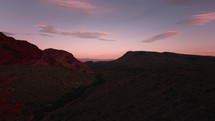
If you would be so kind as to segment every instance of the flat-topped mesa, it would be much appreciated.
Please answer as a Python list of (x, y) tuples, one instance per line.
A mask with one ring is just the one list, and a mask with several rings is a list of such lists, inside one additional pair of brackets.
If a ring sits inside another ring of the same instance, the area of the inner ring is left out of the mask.
[(191, 55), (179, 54), (168, 52), (158, 53), (160, 52), (156, 52), (138, 51), (129, 51), (126, 53), (121, 57), (114, 61), (115, 62), (128, 65), (136, 65), (161, 64), (188, 64), (192, 63), (201, 64), (207, 63), (207, 64), (211, 63), (215, 64), (215, 59), (214, 57), (206, 56)]

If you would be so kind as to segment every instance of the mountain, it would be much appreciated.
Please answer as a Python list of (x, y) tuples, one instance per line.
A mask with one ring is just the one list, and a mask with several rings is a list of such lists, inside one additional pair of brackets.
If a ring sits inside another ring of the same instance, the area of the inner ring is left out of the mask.
[(41, 50), (36, 46), (26, 41), (17, 40), (13, 39), (15, 38), (9, 37), (0, 32), (0, 55), (1, 61), (0, 59), (0, 64), (6, 65), (13, 64), (11, 65), (26, 64), (31, 64), (32, 62), (33, 61), (39, 58), (42, 54), (42, 50)]
[(45, 109), (52, 110), (61, 106), (66, 102), (70, 101), (72, 99), (68, 99), (67, 95), (73, 95), (74, 90), (77, 88), (89, 86), (93, 83), (94, 76), (87, 72), (91, 72), (91, 68), (79, 61), (70, 53), (62, 50), (50, 49), (41, 50), (36, 46), (26, 41), (21, 40), (17, 40), (13, 38), (0, 33), (0, 100), (0, 121), (27, 121), (36, 120), (36, 118), (41, 117), (41, 113)]
[(86, 58), (80, 58), (78, 59), (82, 62), (90, 62), (90, 61), (95, 62), (99, 62), (110, 61), (114, 59), (100, 59)]
[[(142, 51), (130, 51), (126, 53), (121, 57), (115, 60), (103, 62), (90, 62), (82, 63), (75, 58), (72, 54), (62, 50), (51, 49), (41, 50), (36, 46), (25, 41), (16, 40), (1, 33), (0, 34), (0, 55), (1, 59), (0, 68), (0, 121), (93, 121), (215, 121), (215, 74), (215, 57), (179, 54), (167, 52), (162, 53)], [(92, 73), (84, 73), (86, 72), (94, 72)]]
[(91, 71), (89, 67), (76, 59), (71, 53), (62, 50), (50, 49), (45, 49), (44, 51), (40, 50), (37, 46), (30, 43), (26, 41), (18, 40), (15, 39), (7, 36), (2, 33), (0, 33), (0, 52), (1, 50), (0, 57), (1, 58), (0, 63), (2, 65), (43, 65), (58, 66), (62, 66), (80, 72), (89, 72)]
[(129, 51), (121, 57), (116, 60), (115, 59), (115, 63), (126, 64), (132, 64), (132, 66), (141, 66), (151, 64), (159, 65), (164, 64), (169, 64), (167, 65), (174, 64), (202, 64), (200, 63), (209, 64), (214, 64), (215, 60), (215, 58), (214, 57), (206, 56), (188, 55), (183, 54), (179, 54), (167, 52), (160, 53), (156, 52), (138, 51)]
[(79, 61), (70, 53), (62, 50), (50, 49), (45, 49), (43, 52), (42, 56), (33, 64), (38, 65), (46, 65), (57, 66), (61, 66), (75, 70), (81, 72), (89, 72), (90, 70), (90, 68), (86, 65)]
[(87, 62), (88, 65), (92, 67), (95, 72), (100, 75), (96, 75), (97, 83), (81, 90), (85, 93), (82, 94), (72, 102), (68, 102), (65, 106), (52, 111), (43, 117), (42, 121), (68, 121), (72, 120), (79, 121), (214, 121), (215, 119), (214, 113), (215, 109), (215, 97), (214, 99), (215, 91), (215, 74), (215, 57), (209, 57), (168, 53), (146, 52), (141, 51), (135, 52), (128, 52), (117, 60), (106, 62)]

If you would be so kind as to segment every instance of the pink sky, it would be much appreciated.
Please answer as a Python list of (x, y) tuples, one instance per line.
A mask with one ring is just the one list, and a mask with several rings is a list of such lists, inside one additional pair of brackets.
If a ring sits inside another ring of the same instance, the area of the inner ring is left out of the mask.
[(35, 44), (41, 49), (52, 48), (60, 49), (68, 51), (75, 55), (78, 58), (90, 58), (111, 59), (115, 59), (121, 56), (128, 51), (155, 51), (162, 52), (167, 51), (179, 53), (210, 55), (215, 55), (215, 7), (214, 9), (215, 3), (213, 0), (179, 0), (147, 0), (141, 1), (125, 0), (111, 1), (103, 0), (21, 0), (17, 1), (11, 0), (2, 0), (0, 6), (0, 31), (5, 32), (5, 33), (18, 39), (23, 39)]

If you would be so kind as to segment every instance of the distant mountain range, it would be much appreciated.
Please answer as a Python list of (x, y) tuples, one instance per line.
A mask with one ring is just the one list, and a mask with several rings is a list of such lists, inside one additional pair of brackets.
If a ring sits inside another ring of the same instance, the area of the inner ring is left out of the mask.
[(108, 61), (112, 61), (114, 59), (101, 59), (87, 58), (81, 58), (77, 59), (80, 60), (82, 62), (86, 62), (90, 61), (95, 62), (101, 62)]
[[(2, 33), (0, 33), (0, 49), (1, 53), (0, 56), (2, 59), (0, 60), (0, 64), (5, 64), (3, 65), (11, 64), (18, 65), (16, 64), (35, 65), (43, 65), (62, 66), (73, 69), (79, 71), (85, 72), (90, 71), (90, 68), (78, 60), (70, 53), (62, 50), (50, 49), (40, 50), (37, 46), (30, 43), (26, 41), (21, 40), (17, 40), (11, 37), (6, 36)], [(121, 57), (115, 60), (90, 59), (82, 59), (80, 60), (84, 62), (91, 61), (100, 62), (104, 61), (108, 61), (120, 64), (132, 64), (132, 66), (141, 66), (149, 64), (187, 64), (194, 63), (199, 64), (204, 63), (213, 64), (214, 62), (214, 57), (206, 56), (189, 55), (172, 53), (168, 52), (158, 53), (158, 52), (136, 51), (130, 51), (126, 53)]]

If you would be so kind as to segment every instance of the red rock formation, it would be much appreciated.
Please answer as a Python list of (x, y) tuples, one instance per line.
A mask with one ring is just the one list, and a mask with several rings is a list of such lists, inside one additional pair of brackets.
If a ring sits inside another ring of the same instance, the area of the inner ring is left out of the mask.
[(63, 66), (67, 68), (68, 68), (81, 72), (89, 72), (90, 70), (90, 68), (76, 59), (71, 53), (61, 50), (51, 49), (47, 49), (45, 50), (44, 50), (42, 55), (40, 59), (35, 62), (35, 65), (46, 65), (59, 66)]
[(64, 67), (72, 69), (76, 71), (83, 72), (89, 72), (90, 70), (90, 68), (81, 62), (76, 59), (71, 53), (61, 50), (49, 49), (43, 50), (45, 51), (40, 50), (37, 46), (30, 43), (26, 41), (17, 40), (11, 37), (8, 37), (2, 33), (0, 33), (0, 58), (0, 65), (26, 65), (43, 65), (60, 66), (64, 66)]
[(16, 79), (3, 77), (0, 74), (0, 83), (1, 87), (0, 94), (0, 121), (11, 121), (17, 116), (21, 115), (23, 106), (24, 106), (24, 102), (19, 102), (13, 103), (11, 102), (12, 94), (12, 89), (11, 91), (10, 83), (12, 83), (12, 81), (16, 81)]
[(5, 36), (3, 33), (0, 33), (0, 59), (0, 64), (3, 65), (9, 65), (14, 64), (12, 65), (24, 64), (28, 64), (32, 63), (33, 60), (37, 59), (41, 56), (42, 52), (38, 47), (26, 41), (16, 40), (14, 38)]

